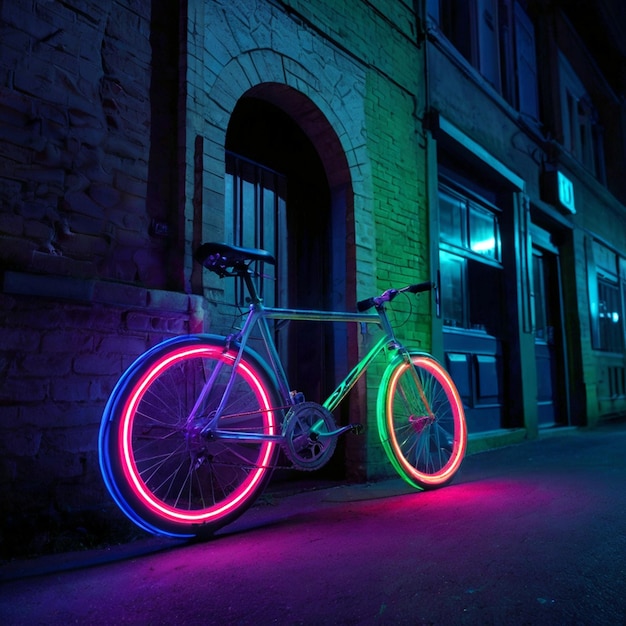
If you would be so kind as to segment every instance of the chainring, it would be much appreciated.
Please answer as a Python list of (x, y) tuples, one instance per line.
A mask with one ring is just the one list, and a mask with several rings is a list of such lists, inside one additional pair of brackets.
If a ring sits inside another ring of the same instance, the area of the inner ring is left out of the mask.
[(285, 454), (298, 470), (312, 471), (320, 468), (326, 464), (334, 452), (337, 441), (337, 435), (323, 435), (335, 431), (337, 427), (333, 415), (323, 406), (313, 402), (302, 402), (291, 407), (285, 419), (283, 427), (284, 446)]

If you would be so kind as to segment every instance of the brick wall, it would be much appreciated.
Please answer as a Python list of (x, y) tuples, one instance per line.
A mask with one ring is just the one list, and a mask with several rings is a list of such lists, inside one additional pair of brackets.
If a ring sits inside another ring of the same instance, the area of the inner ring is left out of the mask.
[(97, 276), (163, 288), (168, 280), (163, 268), (167, 243), (150, 236), (150, 220), (164, 218), (145, 209), (151, 175), (150, 164), (151, 84), (150, 3), (146, 1), (131, 4), (114, 2), (87, 2), (72, 10), (68, 4), (53, 2), (22, 3), (14, 0), (2, 3), (3, 43), (0, 59), (0, 137), (3, 147), (0, 163), (0, 259), (5, 266), (41, 272), (79, 276)]
[(184, 285), (177, 210), (176, 121), (178, 56), (177, 3), (151, 11), (151, 0), (60, 2), (8, 0), (0, 4), (0, 362), (0, 494), (3, 504), (0, 520), (0, 550), (47, 549), (40, 519), (59, 519), (81, 509), (93, 509), (110, 502), (100, 481), (96, 448), (99, 422), (106, 399), (119, 375), (134, 357), (162, 338), (202, 328), (202, 313), (193, 297), (179, 293)]
[[(40, 277), (8, 271), (5, 275), (5, 292), (0, 295), (0, 326), (2, 330), (2, 349), (0, 353), (0, 497), (4, 503), (0, 549), (9, 551), (17, 547), (1, 544), (14, 540), (16, 533), (23, 538), (22, 550), (43, 549), (41, 520), (54, 518), (60, 527), (79, 511), (99, 510), (110, 502), (100, 476), (97, 454), (97, 438), (104, 405), (120, 374), (139, 355), (156, 343), (172, 336), (202, 330), (204, 314), (200, 297), (102, 282), (78, 283), (64, 277), (53, 279), (53, 293), (65, 293), (66, 301), (60, 301), (50, 293), (39, 291)], [(32, 535), (25, 532), (24, 527), (33, 529)]]

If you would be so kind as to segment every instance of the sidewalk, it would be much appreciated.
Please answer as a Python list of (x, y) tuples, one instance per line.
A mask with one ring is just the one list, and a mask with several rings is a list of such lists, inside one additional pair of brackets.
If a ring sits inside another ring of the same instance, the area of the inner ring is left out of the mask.
[[(545, 432), (539, 439), (468, 455), (453, 485), (532, 475), (543, 472), (564, 477), (572, 476), (587, 466), (590, 473), (601, 468), (605, 477), (597, 483), (597, 490), (608, 493), (614, 489), (620, 494), (626, 482), (626, 421), (615, 421), (592, 430), (573, 428), (556, 429)], [(270, 487), (253, 508), (219, 533), (228, 534), (246, 526), (261, 524), (268, 511), (274, 512), (278, 508), (285, 510), (308, 510), (330, 504), (377, 500), (401, 495), (416, 494), (415, 490), (397, 478), (374, 483), (356, 484), (324, 482), (318, 485), (302, 482)], [(159, 537), (148, 536), (129, 543), (106, 548), (49, 555), (28, 559), (19, 559), (0, 565), (0, 582), (87, 568), (132, 559), (186, 545), (184, 541)]]

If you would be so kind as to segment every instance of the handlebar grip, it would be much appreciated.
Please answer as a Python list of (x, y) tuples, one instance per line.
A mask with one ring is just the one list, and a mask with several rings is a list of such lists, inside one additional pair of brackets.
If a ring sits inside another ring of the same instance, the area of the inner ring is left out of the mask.
[(414, 294), (430, 290), (435, 288), (435, 283), (429, 281), (410, 285), (398, 290), (394, 289), (389, 289), (379, 296), (377, 297), (373, 297), (357, 302), (357, 308), (358, 312), (364, 312), (371, 308), (382, 304), (386, 302), (391, 302), (396, 297), (398, 293), (407, 292), (407, 291)]
[(431, 290), (435, 287), (435, 283), (430, 281), (426, 281), (428, 282), (424, 282), (408, 286), (406, 290), (413, 294)]
[(357, 308), (358, 312), (364, 312), (368, 310), (374, 306), (375, 302), (374, 298), (367, 298), (367, 299), (357, 302)]

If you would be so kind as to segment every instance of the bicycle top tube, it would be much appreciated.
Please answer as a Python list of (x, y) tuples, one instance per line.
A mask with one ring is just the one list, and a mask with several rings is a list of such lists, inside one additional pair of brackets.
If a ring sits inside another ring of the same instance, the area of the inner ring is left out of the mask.
[(348, 322), (352, 322), (371, 323), (380, 325), (380, 316), (376, 314), (352, 312), (307, 310), (267, 307), (263, 306), (263, 316), (269, 319), (281, 319), (299, 321), (311, 321)]

